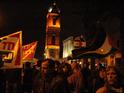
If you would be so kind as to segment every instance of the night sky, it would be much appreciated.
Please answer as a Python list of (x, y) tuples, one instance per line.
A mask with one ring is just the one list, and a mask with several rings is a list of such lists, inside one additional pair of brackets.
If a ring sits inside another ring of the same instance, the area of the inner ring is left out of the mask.
[[(11, 2), (9, 1), (1, 2), (0, 5), (0, 37), (10, 34), (17, 31), (18, 30), (22, 30), (23, 36), (23, 45), (27, 44), (33, 41), (39, 41), (37, 51), (39, 51), (43, 49), (44, 39), (45, 27), (46, 15), (49, 4), (54, 0), (23, 0), (25, 1), (12, 0)], [(56, 3), (57, 3), (59, 8), (60, 8), (61, 14), (61, 36), (62, 40), (66, 38), (71, 35), (77, 35), (84, 34), (88, 33), (89, 23), (91, 23), (97, 20), (104, 14), (106, 14), (103, 12), (108, 11), (105, 13), (118, 14), (119, 10), (119, 0), (111, 2), (102, 0), (57, 0)], [(40, 54), (41, 52), (37, 53)]]
[[(15, 1), (13, 2), (2, 2), (1, 5), (2, 5), (1, 8), (1, 12), (2, 12), (0, 16), (1, 16), (3, 20), (2, 21), (4, 22), (1, 22), (0, 31), (0, 35), (4, 35), (12, 33), (17, 31), (18, 30), (22, 30), (23, 32), (23, 44), (25, 44), (32, 41), (33, 39), (33, 41), (39, 39), (41, 34), (40, 31), (41, 33), (41, 27), (43, 22), (41, 22), (43, 18), (42, 17), (43, 13), (42, 10), (43, 12), (42, 6), (43, 8), (42, 2), (29, 2), (19, 1)], [(3, 23), (5, 24), (2, 24)]]

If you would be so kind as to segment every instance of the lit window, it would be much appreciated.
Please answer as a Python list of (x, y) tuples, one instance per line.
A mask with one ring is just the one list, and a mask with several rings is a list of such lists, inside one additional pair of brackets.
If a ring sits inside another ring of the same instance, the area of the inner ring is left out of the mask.
[(53, 25), (56, 25), (57, 17), (53, 17)]
[(52, 7), (50, 7), (48, 11), (49, 12), (53, 11), (52, 10)]
[(56, 35), (54, 34), (52, 34), (52, 44), (55, 45), (55, 39)]

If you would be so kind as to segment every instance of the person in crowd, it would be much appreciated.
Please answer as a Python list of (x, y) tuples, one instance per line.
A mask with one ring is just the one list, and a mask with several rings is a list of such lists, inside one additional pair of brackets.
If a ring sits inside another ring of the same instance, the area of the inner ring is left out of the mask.
[(70, 86), (71, 93), (85, 93), (83, 92), (84, 88), (84, 79), (82, 74), (78, 63), (74, 61), (75, 62), (72, 62), (71, 66), (73, 71), (72, 75), (71, 75), (67, 78), (68, 80), (68, 82)]
[(1, 74), (0, 79), (0, 93), (5, 93), (6, 91), (6, 80), (5, 71), (2, 69), (0, 69), (0, 76)]
[(104, 86), (106, 78), (106, 68), (104, 67), (100, 67), (98, 70), (98, 75), (96, 75), (96, 76), (94, 84), (94, 90), (96, 93), (96, 90), (103, 86)]
[(86, 62), (81, 70), (82, 73), (84, 78), (85, 88), (85, 93), (89, 93), (91, 90), (91, 70), (89, 68), (89, 64), (90, 63)]
[(39, 90), (38, 88), (39, 92), (35, 92), (35, 91), (32, 93), (70, 93), (65, 89), (67, 89), (67, 85), (64, 80), (61, 76), (61, 75), (58, 74), (55, 69), (55, 61), (51, 59), (44, 59), (43, 61), (42, 59), (41, 66), (41, 76), (42, 77), (35, 79), (39, 81)]
[(62, 65), (62, 76), (64, 79), (67, 85), (67, 87), (68, 93), (71, 93), (70, 87), (67, 79), (72, 73), (71, 65), (67, 63), (62, 63), (61, 67)]
[(33, 77), (33, 70), (31, 66), (31, 63), (30, 62), (26, 62), (25, 65), (23, 72), (24, 76), (23, 74), (23, 93), (32, 93)]
[(37, 79), (41, 78), (41, 74), (40, 70), (38, 66), (38, 64), (34, 65), (33, 66), (33, 86), (32, 84), (33, 93), (36, 92), (34, 93), (39, 93), (39, 81)]
[(124, 93), (124, 87), (121, 81), (121, 78), (119, 73), (116, 68), (117, 67), (110, 66), (108, 68), (107, 66), (106, 75), (106, 84), (102, 87), (97, 90), (96, 93)]
[(55, 62), (55, 70), (58, 74), (62, 74), (62, 64), (57, 60), (53, 61)]
[(70, 64), (66, 63), (63, 63), (62, 66), (63, 74), (65, 78), (66, 76), (66, 78), (70, 76), (72, 73), (73, 72)]

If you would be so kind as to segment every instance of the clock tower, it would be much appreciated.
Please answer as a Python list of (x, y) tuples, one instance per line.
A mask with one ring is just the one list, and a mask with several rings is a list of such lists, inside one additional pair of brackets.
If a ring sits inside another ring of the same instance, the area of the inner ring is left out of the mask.
[(55, 60), (59, 60), (60, 56), (59, 57), (60, 53), (60, 11), (56, 5), (56, 3), (54, 3), (49, 7), (48, 12), (46, 18), (47, 18), (46, 21), (46, 35), (45, 50), (45, 56), (46, 58), (50, 58)]

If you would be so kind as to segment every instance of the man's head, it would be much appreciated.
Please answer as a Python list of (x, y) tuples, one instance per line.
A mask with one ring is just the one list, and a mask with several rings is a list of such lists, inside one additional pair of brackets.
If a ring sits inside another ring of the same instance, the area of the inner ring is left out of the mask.
[(49, 59), (46, 59), (42, 61), (41, 66), (41, 70), (44, 75), (48, 74), (47, 73), (55, 71), (55, 62), (53, 60)]
[(99, 77), (105, 79), (106, 79), (106, 68), (105, 67), (101, 67), (100, 69), (99, 67)]
[(71, 66), (72, 70), (77, 69), (79, 69), (79, 64), (75, 61), (71, 63)]

